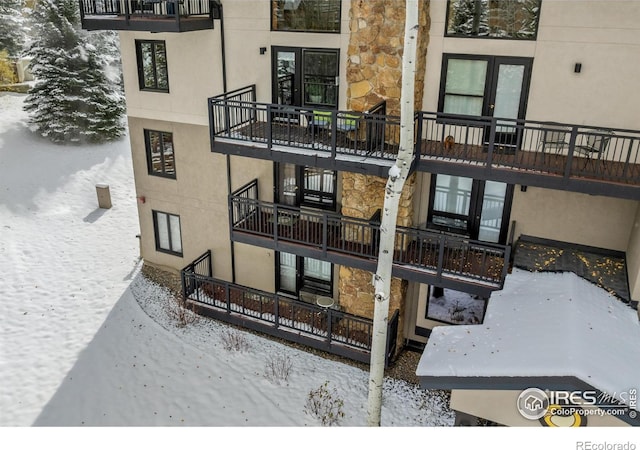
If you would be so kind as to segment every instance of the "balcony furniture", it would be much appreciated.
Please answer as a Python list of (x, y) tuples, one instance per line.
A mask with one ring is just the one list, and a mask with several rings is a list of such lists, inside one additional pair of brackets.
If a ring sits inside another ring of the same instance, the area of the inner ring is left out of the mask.
[(586, 143), (583, 139), (583, 143), (575, 146), (575, 152), (585, 156), (585, 162), (582, 168), (583, 170), (589, 163), (594, 164), (594, 159), (602, 159), (604, 165), (604, 160), (601, 155), (605, 152), (609, 142), (614, 133), (610, 130), (598, 129), (593, 131), (593, 134), (588, 134), (586, 137)]
[(321, 307), (324, 308), (330, 308), (334, 306), (335, 302), (333, 298), (325, 296), (318, 296), (316, 300), (316, 304)]
[(568, 146), (567, 137), (571, 131), (570, 127), (558, 126), (552, 126), (550, 127), (545, 127), (541, 132), (541, 136), (538, 148), (542, 157), (542, 163), (545, 164), (545, 155), (552, 153), (559, 154), (564, 147)]

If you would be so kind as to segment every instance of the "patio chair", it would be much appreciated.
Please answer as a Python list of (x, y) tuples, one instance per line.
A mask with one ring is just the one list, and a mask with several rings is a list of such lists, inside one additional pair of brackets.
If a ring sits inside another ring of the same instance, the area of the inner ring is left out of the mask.
[(543, 165), (545, 161), (545, 154), (547, 153), (551, 154), (552, 151), (557, 154), (566, 146), (568, 145), (567, 136), (571, 130), (569, 127), (559, 126), (553, 126), (549, 127), (545, 127), (541, 132), (540, 143), (539, 141), (538, 147), (541, 151)]
[[(601, 159), (604, 152), (605, 152), (609, 142), (614, 133), (609, 130), (597, 129), (586, 135), (586, 139), (582, 139), (582, 144), (575, 146), (575, 152), (585, 156), (585, 162), (582, 168), (583, 170), (589, 163), (594, 164), (594, 159)], [(603, 160), (603, 166), (604, 164), (604, 158)]]
[(322, 130), (326, 130), (331, 128), (332, 115), (332, 111), (314, 110), (308, 115), (307, 130), (312, 137), (317, 137), (318, 133)]

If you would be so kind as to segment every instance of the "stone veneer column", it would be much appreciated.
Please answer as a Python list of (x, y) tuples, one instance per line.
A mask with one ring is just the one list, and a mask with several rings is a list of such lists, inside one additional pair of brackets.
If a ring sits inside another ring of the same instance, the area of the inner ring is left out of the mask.
[[(405, 3), (401, 0), (352, 0), (350, 12), (350, 36), (347, 66), (347, 105), (350, 110), (365, 111), (381, 101), (386, 99), (388, 115), (399, 115), (402, 75), (402, 63), (405, 15)], [(342, 172), (342, 214), (354, 217), (369, 219), (377, 210), (383, 207), (386, 179), (372, 176)], [(373, 318), (373, 298), (372, 273), (341, 265), (338, 286), (340, 304), (346, 311), (366, 317)], [(426, 53), (429, 37), (429, 0), (424, 0), (420, 2), (419, 34), (416, 67), (414, 103), (417, 111), (421, 108), (424, 89), (424, 78), (426, 63)], [(415, 187), (415, 174), (406, 181), (401, 199), (398, 217), (398, 226), (411, 226), (413, 222), (412, 200)], [(390, 315), (399, 308), (401, 322), (403, 318), (407, 282), (394, 277), (391, 284)], [(400, 323), (399, 338), (403, 329)]]

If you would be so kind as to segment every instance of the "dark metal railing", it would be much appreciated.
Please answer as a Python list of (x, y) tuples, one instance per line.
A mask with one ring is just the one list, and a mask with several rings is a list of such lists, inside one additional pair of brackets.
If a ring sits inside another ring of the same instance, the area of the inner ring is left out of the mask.
[[(234, 317), (241, 317), (242, 326), (264, 332), (362, 361), (366, 361), (371, 348), (372, 332), (372, 320), (337, 310), (306, 303), (276, 294), (250, 288), (214, 278), (208, 273), (203, 273), (202, 267), (211, 267), (211, 253), (210, 250), (182, 270), (181, 275), (184, 295), (187, 300), (206, 307), (208, 312), (215, 312), (214, 317), (234, 323)], [(387, 349), (388, 359), (395, 355), (398, 311), (393, 314), (390, 324)]]
[(173, 16), (177, 18), (181, 16), (208, 16), (213, 17), (213, 13), (212, 0), (79, 0), (81, 16), (125, 16), (127, 20), (139, 16), (143, 16), (147, 18), (162, 17)]
[[(462, 163), (487, 172), (496, 169), (575, 180), (580, 179), (640, 186), (640, 131), (537, 121), (465, 116), (421, 111), (415, 114), (416, 143), (415, 154), (423, 170), (428, 170), (430, 161)], [(316, 154), (334, 159), (351, 155), (373, 158), (369, 162), (394, 160), (397, 156), (400, 126), (398, 117), (387, 115), (385, 102), (366, 112), (343, 111), (292, 106), (257, 102), (255, 86), (254, 85), (209, 99), (210, 123), (213, 142), (221, 138), (250, 143), (252, 148), (264, 148), (271, 151), (285, 147), (309, 150)]]
[(386, 103), (382, 102), (366, 112), (342, 111), (326, 109), (256, 102), (255, 84), (209, 99), (209, 113), (213, 140), (223, 138), (249, 142), (264, 145), (268, 150), (280, 146), (311, 150), (327, 154), (334, 158), (339, 155), (356, 155), (388, 160), (394, 159), (398, 149), (400, 125), (399, 118), (386, 115)]
[[(379, 251), (380, 231), (378, 222), (344, 216), (336, 213), (311, 210), (260, 201), (256, 199), (231, 195), (230, 202), (232, 232), (246, 233), (267, 238), (275, 245), (279, 242), (298, 244), (317, 249), (325, 256), (328, 252), (335, 252), (368, 260), (377, 259)], [(501, 288), (507, 273), (510, 247), (501, 245), (471, 240), (434, 231), (402, 227), (397, 227), (395, 240), (394, 265), (427, 272), (438, 279), (453, 278), (482, 283)]]
[(579, 177), (604, 181), (634, 184), (640, 183), (640, 131), (524, 120), (504, 119), (492, 117), (475, 117), (423, 112), (418, 112), (418, 150), (421, 160), (441, 159), (456, 162), (469, 162), (487, 168), (504, 168), (562, 176), (568, 179)]

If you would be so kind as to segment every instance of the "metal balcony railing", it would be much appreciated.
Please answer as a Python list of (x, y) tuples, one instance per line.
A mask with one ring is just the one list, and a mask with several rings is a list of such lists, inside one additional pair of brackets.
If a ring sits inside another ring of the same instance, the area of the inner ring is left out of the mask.
[[(198, 312), (223, 321), (279, 337), (363, 362), (368, 362), (371, 348), (372, 334), (372, 320), (338, 310), (302, 302), (292, 298), (247, 287), (213, 278), (211, 272), (211, 252), (207, 251), (182, 270), (181, 275), (184, 298), (196, 305)], [(399, 316), (397, 309), (389, 321), (387, 343), (387, 363), (391, 360), (397, 349), (397, 331)]]
[(90, 29), (104, 29), (121, 30), (126, 29), (146, 31), (185, 31), (208, 28), (213, 28), (213, 20), (217, 15), (216, 3), (212, 0), (79, 0), (80, 10), (83, 28)]
[[(449, 173), (508, 182), (518, 182), (518, 173), (527, 177), (527, 184), (596, 193), (602, 185), (611, 186), (615, 196), (615, 186), (624, 188), (626, 197), (637, 197), (640, 186), (640, 131), (538, 121), (454, 115), (421, 111), (415, 114), (416, 146), (414, 150), (418, 170), (437, 172), (449, 168)], [(263, 148), (265, 160), (275, 151), (298, 150), (293, 154), (304, 153), (316, 155), (319, 161), (347, 161), (355, 156), (360, 164), (387, 165), (396, 158), (399, 144), (399, 117), (387, 116), (384, 103), (364, 113), (333, 110), (324, 110), (256, 102), (255, 85), (244, 88), (209, 99), (210, 125), (214, 152), (219, 140), (248, 146), (257, 158)], [(598, 183), (585, 191), (584, 182)], [(334, 164), (333, 169), (350, 170)]]
[[(341, 215), (336, 213), (298, 208), (260, 201), (245, 194), (251, 187), (251, 183), (230, 197), (231, 225), (232, 233), (243, 233), (265, 238), (265, 244), (276, 249), (279, 243), (295, 244), (315, 249), (322, 258), (332, 253), (369, 261), (376, 260), (379, 253), (380, 223)], [(485, 285), (492, 290), (501, 289), (508, 270), (510, 246), (477, 241), (429, 230), (401, 227), (397, 227), (393, 262), (396, 269), (425, 273), (425, 282), (447, 279)]]

